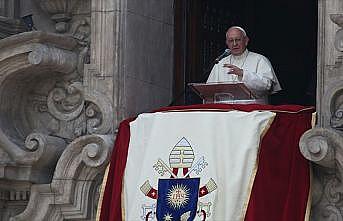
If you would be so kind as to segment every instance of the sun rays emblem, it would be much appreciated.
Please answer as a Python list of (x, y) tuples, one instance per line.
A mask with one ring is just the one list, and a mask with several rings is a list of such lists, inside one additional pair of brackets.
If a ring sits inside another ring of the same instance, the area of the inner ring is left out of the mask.
[(172, 221), (173, 217), (171, 214), (168, 213), (164, 215), (163, 220), (166, 221)]
[(167, 196), (167, 200), (169, 205), (175, 209), (179, 209), (187, 205), (189, 201), (189, 190), (186, 185), (180, 184), (175, 185), (177, 186), (172, 186), (169, 190)]

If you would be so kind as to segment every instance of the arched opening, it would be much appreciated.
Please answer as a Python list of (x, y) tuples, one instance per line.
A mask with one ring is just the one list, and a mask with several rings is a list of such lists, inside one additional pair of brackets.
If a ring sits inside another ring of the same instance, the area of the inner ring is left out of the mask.
[(282, 85), (283, 91), (271, 97), (272, 104), (292, 104), (315, 105), (315, 98), (317, 58), (317, 2), (308, 0), (300, 1), (246, 0), (242, 1), (222, 0), (205, 0), (201, 1), (193, 0), (186, 1), (175, 0), (175, 79), (174, 96), (177, 103), (182, 104), (196, 103), (201, 101), (185, 86), (190, 82), (205, 82), (212, 67), (212, 61), (225, 50), (225, 31), (232, 25), (239, 25), (245, 28), (250, 38), (249, 50), (262, 54), (269, 58)]

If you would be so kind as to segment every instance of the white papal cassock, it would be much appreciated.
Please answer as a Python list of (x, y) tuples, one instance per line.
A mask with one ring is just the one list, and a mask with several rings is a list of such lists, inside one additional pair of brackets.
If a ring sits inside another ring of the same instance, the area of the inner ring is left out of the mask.
[[(243, 54), (238, 56), (230, 55), (220, 60), (218, 64), (215, 64), (208, 78), (207, 83), (232, 82), (242, 82), (256, 95), (258, 99), (265, 99), (265, 103), (268, 103), (268, 95), (275, 93), (281, 90), (280, 84), (275, 74), (272, 66), (268, 59), (265, 56), (249, 51), (246, 49)], [(224, 64), (231, 64), (237, 66), (243, 70), (243, 77), (238, 77), (237, 75), (231, 74), (229, 68), (224, 67)]]

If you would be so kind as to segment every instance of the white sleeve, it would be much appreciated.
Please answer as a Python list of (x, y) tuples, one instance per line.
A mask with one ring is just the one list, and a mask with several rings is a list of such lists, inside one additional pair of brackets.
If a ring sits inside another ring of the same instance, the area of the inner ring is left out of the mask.
[(258, 62), (255, 70), (252, 71), (250, 70), (243, 69), (243, 74), (242, 81), (246, 84), (248, 88), (253, 90), (255, 93), (260, 94), (266, 94), (271, 88), (273, 84), (274, 78), (275, 75), (272, 67), (270, 63), (267, 59), (262, 57)]
[(206, 83), (215, 83), (219, 82), (219, 74), (218, 76), (219, 70), (219, 65), (217, 64), (215, 64), (212, 69)]

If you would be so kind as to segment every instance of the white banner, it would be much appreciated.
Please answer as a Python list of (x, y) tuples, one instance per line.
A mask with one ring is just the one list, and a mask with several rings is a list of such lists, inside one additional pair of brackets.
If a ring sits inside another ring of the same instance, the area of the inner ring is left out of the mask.
[[(231, 111), (227, 112), (211, 111), (192, 111), (190, 112), (162, 112), (142, 114), (130, 124), (130, 140), (124, 180), (123, 203), (123, 216), (127, 221), (142, 220), (159, 220), (163, 221), (180, 220), (217, 220), (238, 221), (243, 220), (256, 171), (258, 150), (263, 133), (267, 130), (275, 114), (268, 111), (255, 111), (251, 112)], [(194, 187), (199, 195), (195, 198), (189, 185), (191, 178), (198, 178), (194, 182), (200, 181), (199, 186)], [(191, 203), (196, 204), (196, 212), (192, 207)], [(164, 190), (165, 185), (169, 185), (170, 189)]]

